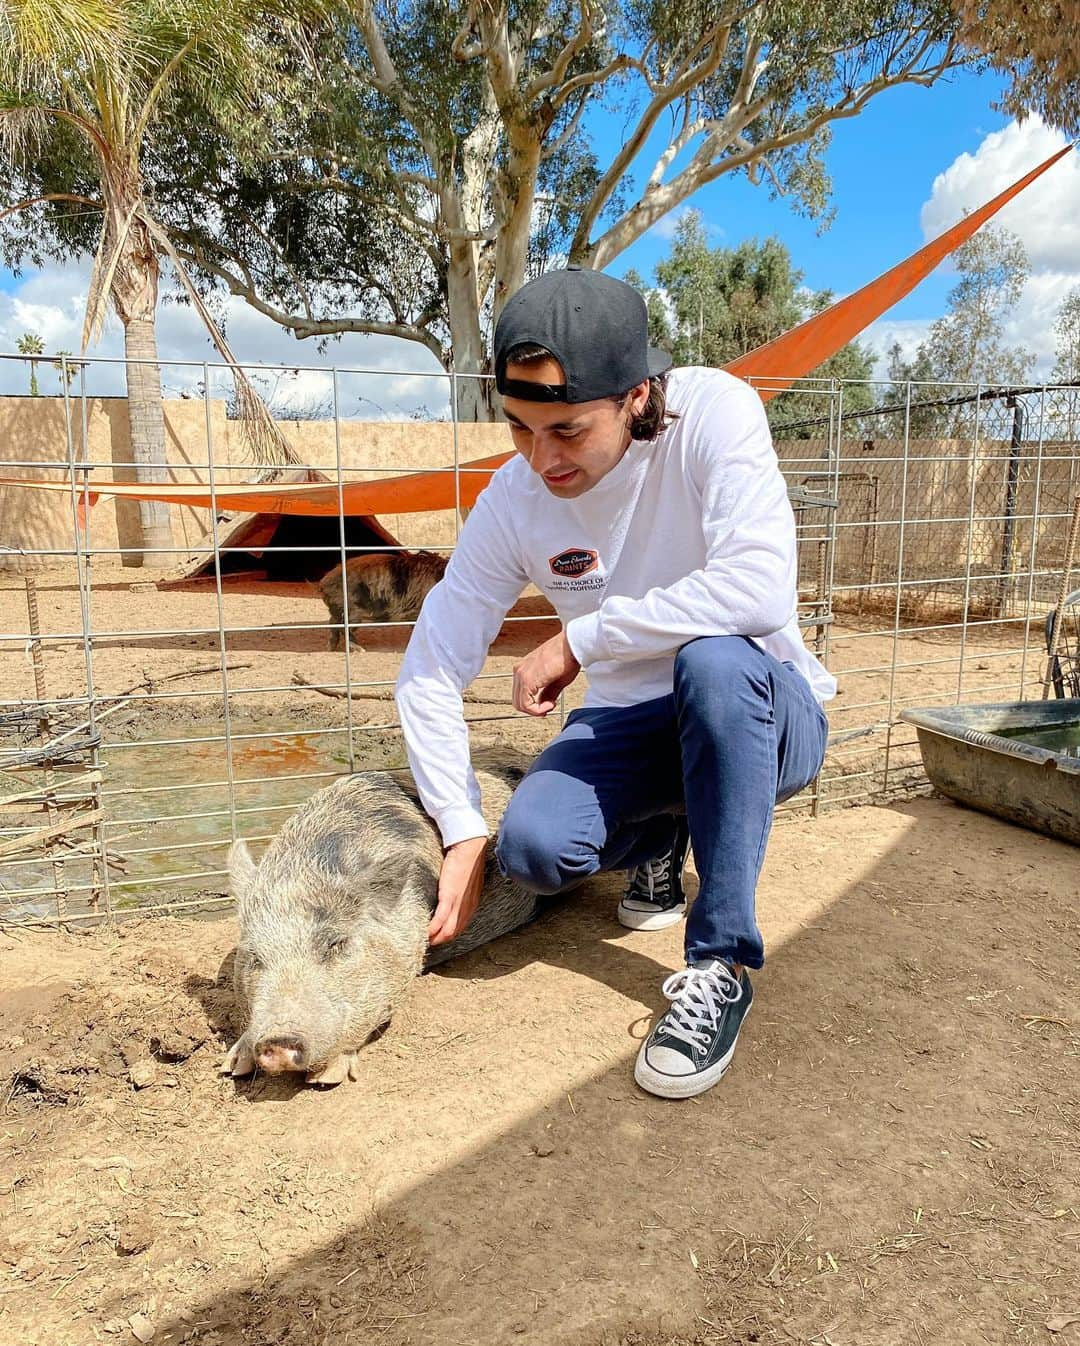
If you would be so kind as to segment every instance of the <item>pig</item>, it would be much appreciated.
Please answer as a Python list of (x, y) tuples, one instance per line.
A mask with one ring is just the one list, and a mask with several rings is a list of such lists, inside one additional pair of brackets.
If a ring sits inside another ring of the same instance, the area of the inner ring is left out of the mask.
[[(488, 846), (482, 901), (467, 930), (452, 942), (428, 949), (427, 928), (436, 904), (442, 849), (437, 828), (424, 811), (408, 771), (355, 773), (316, 793), (293, 814), (256, 865), (244, 841), (235, 842), (229, 853), (230, 886), (237, 905), (240, 932), (234, 963), (234, 988), (247, 1025), (224, 1059), (222, 1073), (239, 1076), (255, 1071), (301, 1073), (310, 1084), (329, 1085), (356, 1078), (356, 1052), (387, 1022), (420, 971), (468, 951), (533, 919), (544, 900), (502, 876)], [(495, 756), (477, 755), (475, 765), (482, 793), (482, 810), (490, 827), (497, 823), (528, 763), (516, 754), (502, 752)]]
[(448, 557), (428, 551), (372, 553), (349, 559), (344, 567), (345, 585), (342, 581), (343, 569), (339, 564), (325, 576), (318, 587), (334, 625), (329, 634), (329, 648), (334, 651), (343, 648), (342, 630), (345, 620), (345, 599), (347, 594), (350, 637), (356, 642), (355, 625), (364, 622), (414, 621), (428, 593), (442, 577), (448, 562)]

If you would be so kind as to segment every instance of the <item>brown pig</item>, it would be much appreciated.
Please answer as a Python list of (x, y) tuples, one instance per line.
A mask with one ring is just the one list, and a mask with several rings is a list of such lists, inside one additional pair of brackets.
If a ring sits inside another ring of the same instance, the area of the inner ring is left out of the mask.
[(326, 574), (318, 586), (334, 625), (329, 634), (329, 648), (334, 651), (343, 647), (342, 632), (346, 619), (346, 606), (351, 639), (357, 641), (357, 627), (363, 623), (407, 621), (415, 620), (428, 593), (442, 577), (448, 562), (447, 557), (429, 551), (371, 553), (349, 559), (344, 568), (339, 565)]
[[(240, 929), (234, 967), (235, 992), (245, 1015), (245, 1028), (225, 1059), (222, 1072), (239, 1076), (259, 1069), (269, 1073), (298, 1072), (313, 1084), (335, 1084), (355, 1076), (355, 1053), (388, 1021), (422, 967), (464, 953), (531, 920), (543, 900), (501, 876), (489, 845), (482, 903), (467, 930), (456, 940), (428, 951), (427, 928), (436, 903), (442, 848), (436, 827), (424, 812), (408, 772), (370, 772), (348, 776), (315, 794), (292, 815), (257, 865), (242, 840), (233, 844), (228, 862)], [(514, 753), (476, 761), (485, 815), (493, 831), (526, 764)]]

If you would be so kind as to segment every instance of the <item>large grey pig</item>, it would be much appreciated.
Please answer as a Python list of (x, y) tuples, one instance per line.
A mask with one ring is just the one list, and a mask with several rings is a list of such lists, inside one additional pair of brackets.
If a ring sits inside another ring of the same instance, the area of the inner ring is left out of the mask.
[[(256, 865), (244, 841), (235, 842), (229, 856), (231, 887), (237, 906), (240, 931), (233, 980), (248, 1025), (226, 1056), (221, 1072), (238, 1076), (255, 1071), (304, 1073), (310, 1084), (335, 1084), (355, 1076), (355, 1053), (386, 1022), (427, 960), (429, 966), (472, 949), (531, 920), (541, 899), (501, 876), (489, 845), (482, 902), (469, 927), (458, 939), (428, 951), (427, 928), (435, 906), (442, 851), (435, 824), (425, 814), (407, 771), (353, 774), (316, 793), (287, 822)], [(524, 759), (506, 752), (476, 760), (484, 814), (493, 830), (526, 766)]]
[(427, 593), (443, 577), (448, 561), (448, 557), (427, 551), (398, 551), (386, 553), (370, 553), (347, 560), (344, 570), (340, 564), (328, 573), (319, 584), (319, 590), (334, 625), (329, 634), (329, 649), (336, 650), (341, 648), (347, 594), (350, 638), (356, 642), (356, 625), (368, 622), (415, 621)]

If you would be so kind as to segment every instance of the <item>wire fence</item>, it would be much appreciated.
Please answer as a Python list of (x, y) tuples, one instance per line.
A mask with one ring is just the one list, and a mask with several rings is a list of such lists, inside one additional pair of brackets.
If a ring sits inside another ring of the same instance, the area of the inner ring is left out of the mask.
[[(134, 475), (124, 399), (116, 396), (117, 362), (80, 361), (62, 373), (56, 398), (0, 397), (1, 477), (64, 480), (63, 495), (0, 486), (0, 921), (74, 924), (122, 914), (212, 910), (227, 903), (227, 848), (236, 838), (265, 842), (302, 799), (343, 771), (397, 768), (406, 762), (391, 692), (413, 616), (388, 611), (331, 647), (359, 618), (347, 583), (338, 609), (328, 608), (314, 581), (354, 557), (380, 552), (451, 552), (463, 510), (358, 520), (340, 508), (346, 485), (419, 470), (451, 473), (457, 505), (470, 461), (508, 447), (503, 427), (459, 421), (460, 378), (344, 369), (254, 371), (275, 388), (302, 374), (309, 415), (281, 421), (297, 460), (286, 477), (337, 484), (337, 517), (235, 516), (217, 507), (220, 487), (255, 476), (241, 425), (230, 413), (229, 370), (209, 365), (162, 366), (162, 382), (189, 392), (166, 403), (168, 477), (207, 484), (212, 509), (173, 508), (171, 569), (137, 569), (137, 510), (128, 502), (91, 504), (93, 481)], [(1044, 617), (1060, 585), (1065, 529), (1080, 477), (1076, 388), (904, 388), (897, 403), (872, 413), (844, 408), (884, 400), (889, 389), (831, 382), (799, 386), (799, 406), (813, 413), (786, 424), (776, 444), (799, 529), (800, 621), (807, 640), (840, 680), (826, 768), (815, 787), (780, 809), (784, 814), (886, 799), (925, 786), (913, 733), (897, 716), (910, 705), (1020, 699), (1041, 694)], [(514, 714), (509, 701), (512, 664), (555, 628), (544, 597), (528, 591), (510, 615), (465, 703), (472, 740), (537, 752), (568, 710), (539, 723)]]

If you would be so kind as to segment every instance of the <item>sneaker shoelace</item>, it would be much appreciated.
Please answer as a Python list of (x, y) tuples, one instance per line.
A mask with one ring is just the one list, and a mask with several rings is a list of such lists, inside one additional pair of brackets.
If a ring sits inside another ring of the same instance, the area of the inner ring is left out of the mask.
[(724, 964), (718, 962), (709, 967), (684, 969), (667, 977), (662, 988), (664, 995), (673, 1002), (657, 1033), (685, 1041), (700, 1053), (708, 1048), (710, 1037), (716, 1030), (725, 1005), (736, 1003), (743, 995), (741, 984)]
[(668, 852), (638, 867), (634, 870), (624, 896), (652, 902), (661, 902), (671, 895), (671, 876), (672, 852)]

